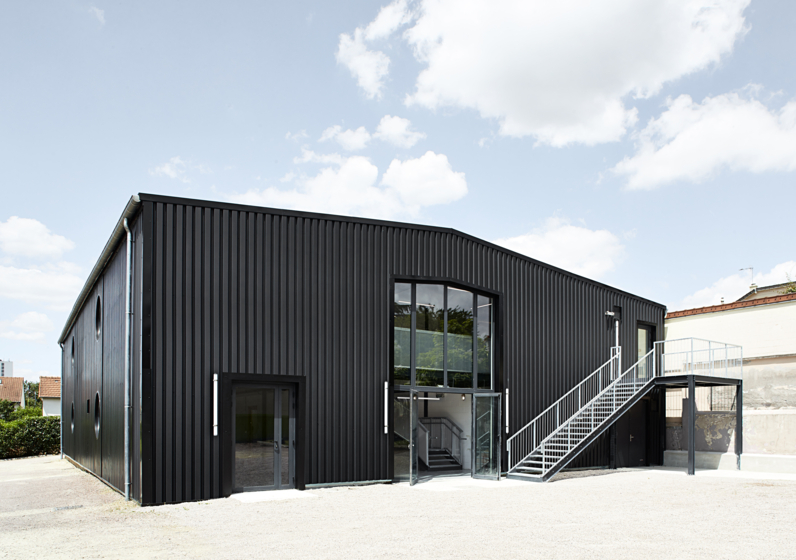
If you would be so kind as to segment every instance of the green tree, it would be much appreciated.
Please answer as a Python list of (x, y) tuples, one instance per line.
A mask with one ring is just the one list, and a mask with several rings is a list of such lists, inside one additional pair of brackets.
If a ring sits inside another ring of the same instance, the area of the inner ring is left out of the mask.
[(39, 390), (39, 383), (23, 381), (25, 404), (26, 407), (41, 407), (42, 403), (38, 396)]

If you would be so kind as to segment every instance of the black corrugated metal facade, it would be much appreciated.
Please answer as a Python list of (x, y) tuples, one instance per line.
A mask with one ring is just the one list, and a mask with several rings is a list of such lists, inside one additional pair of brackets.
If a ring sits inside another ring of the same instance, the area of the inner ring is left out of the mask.
[[(140, 195), (142, 208), (135, 223), (134, 310), (134, 413), (141, 397), (140, 433), (134, 433), (134, 496), (149, 504), (217, 498), (223, 493), (224, 477), (220, 438), (212, 435), (212, 377), (214, 373), (251, 373), (304, 378), (306, 386), (304, 458), (304, 484), (390, 479), (392, 474), (391, 435), (383, 434), (383, 382), (389, 380), (392, 345), (392, 284), (397, 280), (440, 280), (493, 293), (498, 299), (496, 391), (511, 388), (510, 425), (512, 434), (606, 360), (613, 344), (613, 327), (603, 313), (619, 305), (622, 309), (621, 341), (628, 366), (636, 344), (636, 321), (653, 324), (662, 335), (665, 307), (532, 260), (453, 230), (146, 195)], [(115, 275), (115, 261), (108, 265), (103, 281), (109, 323), (123, 318), (124, 258), (122, 247), (121, 284)], [(102, 476), (110, 481), (123, 466), (112, 434), (102, 438)], [(71, 456), (87, 467), (98, 450), (81, 447), (84, 431), (63, 438)], [(608, 438), (601, 438), (574, 465), (608, 465)], [(114, 371), (123, 358), (107, 356), (88, 343), (91, 359)], [(64, 390), (82, 391), (69, 375), (68, 343), (64, 347)], [(104, 344), (106, 353), (115, 353), (123, 328)], [(93, 304), (87, 302), (74, 329), (83, 332), (84, 315), (92, 315)]]
[[(123, 241), (105, 267), (64, 340), (62, 356), (62, 448), (65, 455), (89, 470), (120, 491), (124, 491), (124, 399), (125, 293), (127, 274), (127, 246)], [(140, 352), (140, 325), (133, 339), (133, 372)], [(138, 438), (138, 408), (134, 407), (131, 439)], [(132, 445), (131, 463), (138, 474), (139, 445)], [(132, 496), (140, 500), (140, 486), (134, 478)], [(141, 292), (141, 274), (132, 288), (134, 294)], [(134, 255), (142, 257), (141, 242), (134, 244)], [(138, 384), (133, 383), (133, 403), (139, 397)], [(133, 235), (140, 235), (140, 223), (132, 227)], [(74, 406), (74, 430), (72, 426), (72, 410)], [(99, 305), (100, 321), (96, 320)], [(99, 394), (99, 414), (96, 409)], [(94, 425), (98, 414), (99, 426)]]

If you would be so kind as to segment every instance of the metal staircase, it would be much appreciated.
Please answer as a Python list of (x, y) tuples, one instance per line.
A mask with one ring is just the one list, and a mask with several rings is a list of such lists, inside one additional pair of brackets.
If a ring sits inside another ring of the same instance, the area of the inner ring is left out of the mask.
[(456, 458), (447, 449), (429, 449), (427, 460), (428, 461), (427, 466), (429, 470), (450, 470), (461, 469), (462, 465), (460, 459)]
[(464, 435), (463, 429), (447, 417), (420, 417), (418, 421), (418, 457), (427, 466), (429, 470), (456, 469), (462, 468), (463, 460), (462, 454), (463, 450), (462, 442)]
[(507, 477), (544, 482), (548, 480), (568, 464), (653, 387), (655, 374), (655, 349), (652, 350), (621, 374), (621, 348), (613, 347), (611, 359), (599, 368), (511, 437), (508, 441), (508, 462)]

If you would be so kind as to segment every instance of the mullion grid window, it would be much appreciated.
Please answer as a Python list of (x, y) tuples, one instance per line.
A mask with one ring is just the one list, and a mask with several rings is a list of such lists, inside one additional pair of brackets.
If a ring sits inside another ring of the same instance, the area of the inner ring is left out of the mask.
[[(417, 307), (418, 303), (417, 296), (417, 283), (411, 282), (410, 325), (410, 382), (413, 387), (417, 387)], [(477, 292), (472, 292), (472, 307), (473, 313), (472, 322), (472, 379), (470, 389), (478, 390), (479, 369), (478, 364), (478, 323), (479, 315), (478, 296)], [(443, 388), (450, 388), (448, 376), (449, 333), (448, 296), (448, 290), (451, 286), (446, 283), (435, 284), (443, 287)], [(489, 298), (490, 305), (494, 302)], [(490, 362), (492, 357), (490, 347)], [(489, 371), (491, 377), (494, 371)]]

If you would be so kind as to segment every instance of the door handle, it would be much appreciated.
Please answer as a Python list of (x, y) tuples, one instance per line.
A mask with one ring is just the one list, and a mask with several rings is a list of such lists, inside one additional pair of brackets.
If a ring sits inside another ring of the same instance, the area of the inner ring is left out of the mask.
[(274, 440), (274, 451), (277, 453), (281, 452), (280, 451), (279, 446), (279, 442), (276, 440)]
[(632, 440), (634, 439), (632, 433), (630, 436), (630, 441), (634, 441)]

